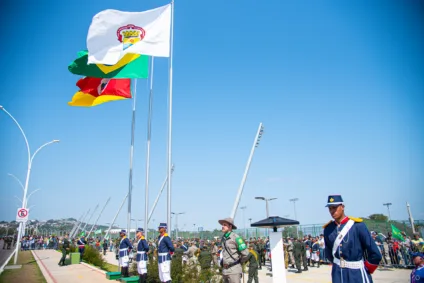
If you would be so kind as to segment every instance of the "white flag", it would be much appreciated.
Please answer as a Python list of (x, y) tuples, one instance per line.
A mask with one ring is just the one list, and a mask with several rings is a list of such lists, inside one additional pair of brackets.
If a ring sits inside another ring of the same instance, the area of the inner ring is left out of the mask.
[(169, 57), (170, 49), (171, 4), (169, 4), (158, 8), (142, 12), (124, 12), (116, 10), (105, 10), (94, 16), (88, 32), (87, 40), (88, 56), (88, 64), (99, 64), (114, 65), (127, 53), (142, 54), (157, 57)]

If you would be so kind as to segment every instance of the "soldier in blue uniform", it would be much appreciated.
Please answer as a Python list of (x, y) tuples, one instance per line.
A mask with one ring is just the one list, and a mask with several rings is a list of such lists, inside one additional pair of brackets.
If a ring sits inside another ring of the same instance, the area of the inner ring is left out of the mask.
[(129, 251), (130, 251), (134, 248), (133, 247), (131, 243), (126, 236), (126, 230), (121, 230), (120, 233), (121, 241), (120, 239), (119, 250), (119, 264), (121, 267), (121, 273), (122, 277), (129, 277), (129, 255), (128, 257)]
[(137, 229), (137, 233), (136, 235), (138, 239), (137, 250), (136, 263), (137, 261), (137, 270), (139, 274), (139, 283), (147, 283), (147, 252), (149, 251), (149, 247), (147, 241), (145, 240), (143, 228), (139, 228)]
[[(325, 253), (329, 261), (333, 263), (332, 268), (332, 283), (373, 283), (371, 275), (377, 268), (382, 256), (365, 224), (359, 218), (347, 217), (344, 212), (345, 207), (341, 195), (329, 195), (327, 206), (331, 215), (334, 220), (327, 223), (324, 227)], [(369, 257), (367, 261), (363, 260), (365, 251)]]
[(80, 255), (80, 263), (82, 262), (83, 254), (84, 256), (85, 246), (87, 243), (84, 236), (84, 231), (83, 233), (82, 231), (81, 236), (77, 241), (77, 244)]
[(157, 251), (158, 257), (158, 261), (159, 277), (162, 282), (171, 283), (171, 255), (174, 251), (174, 247), (170, 238), (166, 232), (167, 227), (167, 223), (160, 223), (159, 227), (158, 227), (160, 235), (158, 237)]

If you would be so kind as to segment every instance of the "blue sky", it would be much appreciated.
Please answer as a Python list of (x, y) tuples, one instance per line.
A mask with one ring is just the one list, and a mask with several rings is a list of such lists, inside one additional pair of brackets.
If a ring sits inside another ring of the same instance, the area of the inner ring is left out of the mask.
[[(210, 229), (218, 227), (217, 220), (230, 214), (258, 124), (264, 122), (265, 132), (254, 158), (241, 202), (246, 207), (246, 219), (260, 220), (265, 217), (265, 203), (254, 200), (254, 196), (279, 197), (271, 205), (271, 214), (294, 218), (293, 206), (288, 199), (298, 197), (297, 216), (302, 224), (327, 222), (330, 217), (324, 205), (329, 194), (342, 194), (347, 204), (347, 214), (355, 216), (367, 216), (373, 213), (388, 213), (383, 202), (391, 202), (392, 219), (407, 219), (405, 202), (410, 202), (415, 219), (424, 219), (421, 196), (423, 183), (424, 97), (424, 48), (422, 6), (418, 1), (353, 1), (343, 4), (337, 1), (216, 1), (175, 1), (173, 161), (176, 165), (173, 181), (173, 211), (187, 213), (179, 218), (180, 228), (191, 229), (194, 224)], [(5, 41), (2, 50), (2, 89), (0, 103), (20, 122), (28, 137), (32, 150), (54, 138), (62, 141), (42, 150), (34, 161), (28, 190), (42, 189), (31, 197), (28, 205), (35, 205), (30, 217), (42, 220), (65, 217), (78, 217), (89, 208), (112, 198), (99, 223), (110, 222), (128, 189), (131, 101), (117, 101), (89, 109), (68, 107), (67, 103), (75, 92), (78, 77), (67, 72), (67, 66), (85, 46), (87, 31), (93, 15), (104, 9), (140, 11), (164, 5), (166, 1), (75, 1), (2, 2), (1, 32)], [(0, 180), (0, 219), (12, 220), (19, 202), (13, 196), (23, 197), (19, 186), (7, 173), (14, 174), (25, 181), (27, 156), (23, 137), (8, 116), (0, 112), (1, 147)], [(155, 72), (150, 204), (154, 199), (166, 175), (167, 96), (167, 59), (156, 59)], [(143, 219), (148, 85), (145, 80), (138, 80), (134, 170), (134, 218)], [(164, 194), (153, 217), (155, 226), (166, 219), (166, 197)], [(116, 223), (125, 226), (126, 205)], [(238, 213), (236, 221), (243, 228), (242, 214)]]

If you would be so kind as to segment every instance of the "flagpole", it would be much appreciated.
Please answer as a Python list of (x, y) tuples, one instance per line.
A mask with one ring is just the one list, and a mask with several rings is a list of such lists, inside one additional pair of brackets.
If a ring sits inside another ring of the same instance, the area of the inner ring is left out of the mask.
[[(146, 164), (146, 168), (145, 191), (145, 213), (144, 230), (146, 234), (148, 231), (148, 221), (145, 219), (148, 219), (148, 215), (149, 193), (149, 184), (150, 162), (150, 155), (151, 133), (152, 116), (153, 96), (153, 84), (154, 62), (154, 58), (152, 55), (151, 60), (150, 80), (149, 103), (148, 115), (147, 132), (147, 143)], [(136, 229), (138, 228), (137, 226)]]
[(133, 176), (133, 160), (134, 146), (135, 124), (136, 101), (137, 83), (137, 79), (133, 79), (134, 85), (133, 106), (132, 113), (131, 134), (130, 158), (129, 178), (128, 199), (128, 214), (127, 223), (128, 237), (130, 237), (131, 214), (131, 212), (132, 192), (133, 182), (132, 184)]
[(167, 162), (168, 160), (167, 169), (167, 174), (168, 178), (167, 187), (167, 224), (170, 229), (171, 225), (171, 199), (172, 177), (172, 106), (173, 102), (172, 98), (173, 82), (173, 53), (174, 19), (174, 1), (172, 0), (171, 3), (171, 19), (170, 42), (170, 46), (169, 69), (169, 103), (168, 140), (168, 151)]

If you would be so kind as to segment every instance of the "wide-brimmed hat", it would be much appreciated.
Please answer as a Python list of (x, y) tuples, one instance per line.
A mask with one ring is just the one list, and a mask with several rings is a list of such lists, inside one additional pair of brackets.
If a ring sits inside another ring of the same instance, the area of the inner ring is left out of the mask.
[(218, 221), (219, 223), (219, 224), (223, 225), (223, 223), (227, 223), (232, 225), (234, 229), (237, 229), (237, 227), (234, 223), (234, 222), (233, 218), (229, 218), (231, 217), (223, 219), (222, 219)]

